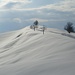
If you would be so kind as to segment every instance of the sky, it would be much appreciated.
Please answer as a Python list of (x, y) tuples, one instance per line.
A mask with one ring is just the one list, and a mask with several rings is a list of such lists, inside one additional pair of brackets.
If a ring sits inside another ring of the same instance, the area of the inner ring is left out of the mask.
[(47, 27), (62, 29), (62, 31), (64, 27), (67, 23), (68, 22), (72, 22), (75, 27), (75, 0), (0, 0), (0, 32), (5, 32), (19, 29), (23, 28), (29, 25), (33, 25), (34, 21), (37, 20), (38, 20), (40, 26), (41, 25), (45, 25)]

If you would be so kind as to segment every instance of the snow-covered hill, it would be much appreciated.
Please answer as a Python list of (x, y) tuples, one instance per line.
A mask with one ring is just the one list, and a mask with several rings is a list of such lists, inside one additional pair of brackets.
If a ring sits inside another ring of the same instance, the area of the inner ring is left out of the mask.
[(75, 73), (75, 34), (69, 34), (66, 32), (61, 31), (56, 29), (48, 28), (47, 27), (47, 31), (46, 29), (44, 36), (42, 33), (42, 31), (40, 27), (35, 31), (29, 28), (31, 27), (28, 26), (23, 29), (19, 30), (6, 33), (2, 34), (0, 34), (0, 75), (74, 75)]

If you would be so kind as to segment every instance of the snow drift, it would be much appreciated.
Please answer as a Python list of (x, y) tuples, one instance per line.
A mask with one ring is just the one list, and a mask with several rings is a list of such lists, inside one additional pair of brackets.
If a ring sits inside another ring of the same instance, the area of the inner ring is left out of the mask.
[(19, 30), (6, 33), (0, 34), (0, 75), (74, 75), (75, 73), (75, 34), (69, 34), (65, 32), (55, 29), (49, 28), (46, 30), (44, 35), (43, 36), (42, 31), (40, 27), (35, 31), (31, 29), (29, 28), (31, 27), (26, 27), (23, 29)]

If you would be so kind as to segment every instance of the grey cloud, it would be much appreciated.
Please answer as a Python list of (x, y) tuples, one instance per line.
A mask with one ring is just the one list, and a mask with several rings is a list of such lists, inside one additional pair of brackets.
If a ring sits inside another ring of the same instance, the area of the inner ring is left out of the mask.
[(5, 8), (9, 8), (7, 9), (12, 8), (17, 5), (22, 4), (19, 2), (10, 2), (8, 3), (2, 7)]
[[(18, 11), (16, 10), (17, 11), (14, 10), (8, 11), (3, 14), (1, 14), (5, 16), (4, 17), (12, 19), (11, 20), (11, 23), (8, 21), (7, 20), (8, 24), (12, 25), (10, 24), (14, 25), (18, 25), (18, 23), (12, 21), (14, 18), (20, 18), (22, 22), (21, 23), (22, 27), (29, 25), (32, 25), (33, 24), (33, 20), (31, 20), (36, 18), (37, 19), (44, 19), (49, 21), (47, 22), (43, 22), (39, 24), (43, 25), (43, 24), (49, 27), (63, 28), (65, 24), (69, 21), (73, 22), (74, 23), (75, 23), (73, 19), (74, 19), (75, 15), (75, 14), (72, 14), (74, 13), (69, 11), (69, 12), (64, 11), (60, 11), (52, 9), (48, 9), (44, 8), (43, 9), (39, 9), (27, 11), (25, 10)], [(18, 3), (8, 3), (5, 7), (9, 8), (13, 8), (16, 4), (20, 4)], [(31, 7), (30, 9), (32, 9)], [(6, 13), (6, 15), (4, 14)]]

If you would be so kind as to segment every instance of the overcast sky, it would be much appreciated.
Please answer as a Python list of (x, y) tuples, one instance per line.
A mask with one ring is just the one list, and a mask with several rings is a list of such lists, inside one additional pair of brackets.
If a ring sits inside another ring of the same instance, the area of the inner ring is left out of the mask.
[(71, 23), (72, 21), (75, 26), (75, 0), (0, 0), (0, 32), (8, 31), (13, 30), (19, 29), (24, 27), (28, 25), (33, 25), (33, 22), (36, 20), (38, 20), (40, 25), (46, 25), (44, 26), (49, 27), (63, 29), (64, 25), (66, 25), (66, 23), (70, 21)]

